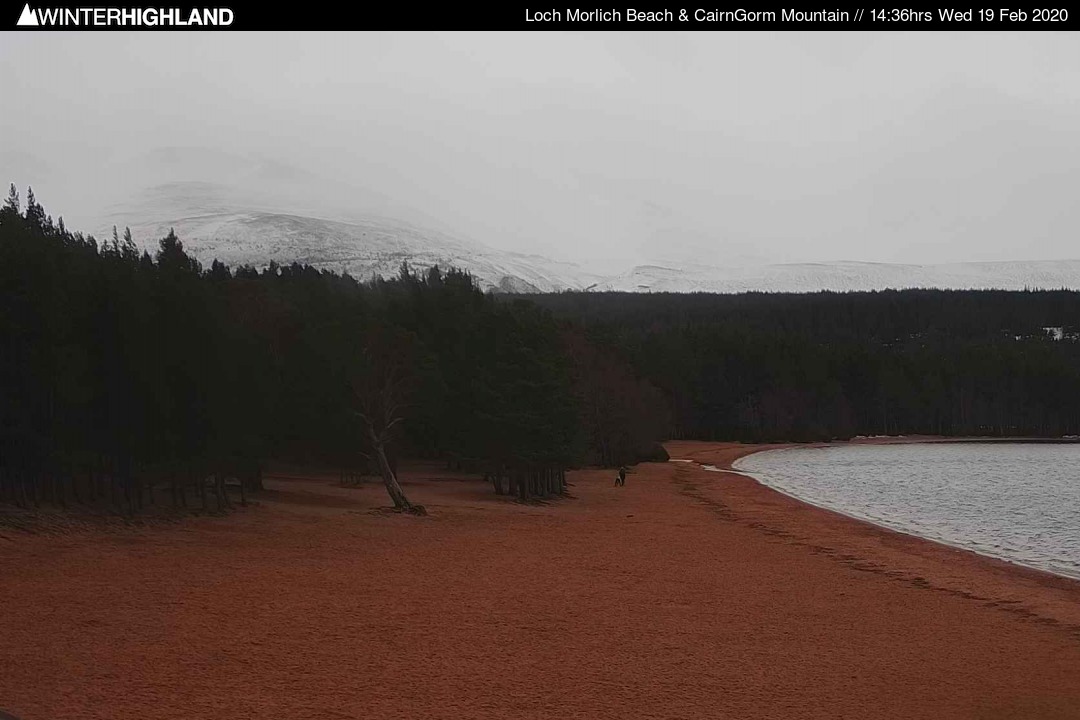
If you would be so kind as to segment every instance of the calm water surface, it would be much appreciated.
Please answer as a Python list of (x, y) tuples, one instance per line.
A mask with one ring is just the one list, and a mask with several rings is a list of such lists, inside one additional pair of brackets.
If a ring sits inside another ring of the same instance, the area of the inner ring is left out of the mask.
[(736, 467), (767, 485), (806, 501), (906, 532), (1080, 579), (1080, 444), (1012, 443), (934, 443), (894, 445), (848, 445), (820, 448), (795, 448), (757, 453), (738, 460)]

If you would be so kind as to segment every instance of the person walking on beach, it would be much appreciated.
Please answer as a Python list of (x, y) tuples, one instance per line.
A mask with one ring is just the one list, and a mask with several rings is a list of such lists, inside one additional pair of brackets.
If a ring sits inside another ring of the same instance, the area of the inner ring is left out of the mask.
[(615, 481), (615, 486), (625, 486), (625, 479), (627, 470), (625, 466), (620, 466), (617, 477)]

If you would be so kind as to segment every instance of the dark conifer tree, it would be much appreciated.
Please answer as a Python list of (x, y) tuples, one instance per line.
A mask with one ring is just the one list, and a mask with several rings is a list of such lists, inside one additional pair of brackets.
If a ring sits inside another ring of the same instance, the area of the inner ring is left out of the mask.
[(6, 199), (3, 207), (3, 211), (15, 215), (21, 215), (20, 196), (14, 183), (10, 184), (8, 197)]

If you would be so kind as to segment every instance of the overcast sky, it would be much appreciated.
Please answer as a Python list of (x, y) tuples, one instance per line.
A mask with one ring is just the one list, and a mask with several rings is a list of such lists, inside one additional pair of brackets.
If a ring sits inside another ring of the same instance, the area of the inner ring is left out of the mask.
[[(498, 248), (537, 253), (615, 271), (637, 263), (693, 260), (708, 264), (842, 260), (897, 262), (1080, 258), (1080, 44), (1074, 34), (838, 34), (694, 33), (676, 34), (384, 34), (116, 33), (0, 33), (0, 179), (34, 184), (48, 211), (65, 215), (72, 226), (89, 222), (103, 203), (142, 184), (162, 181), (181, 154), (184, 179), (237, 182), (244, 161), (278, 169), (270, 184), (316, 188), (347, 210), (401, 214)], [(173, 164), (162, 170), (162, 148)]]

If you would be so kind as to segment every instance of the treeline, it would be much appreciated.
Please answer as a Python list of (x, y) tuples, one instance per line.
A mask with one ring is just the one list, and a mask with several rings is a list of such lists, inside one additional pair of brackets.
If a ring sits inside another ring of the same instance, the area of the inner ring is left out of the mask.
[(745, 293), (740, 295), (585, 293), (534, 296), (530, 299), (584, 329), (591, 343), (621, 353), (639, 374), (665, 393), (672, 405), (671, 437), (754, 441), (843, 439), (858, 435), (931, 434), (953, 436), (1056, 436), (1080, 434), (1080, 293), (1069, 291), (906, 291), (794, 294)]
[(404, 265), (398, 279), (367, 282), (303, 265), (229, 268), (217, 262), (203, 269), (173, 233), (160, 240), (156, 253), (140, 252), (128, 232), (100, 241), (55, 224), (29, 191), (24, 211), (14, 186), (0, 213), (0, 503), (107, 503), (132, 513), (149, 503), (227, 502), (222, 478), (239, 478), (245, 487), (259, 487), (262, 467), (269, 459), (336, 465), (344, 476), (393, 471), (397, 455), (437, 458), (488, 475), (497, 492), (513, 491), (523, 498), (563, 491), (566, 468), (587, 462), (626, 463), (652, 451), (668, 424), (663, 397), (633, 375), (625, 358), (586, 342), (582, 334), (531, 302), (500, 302), (480, 292), (466, 273), (435, 268), (418, 275)]

